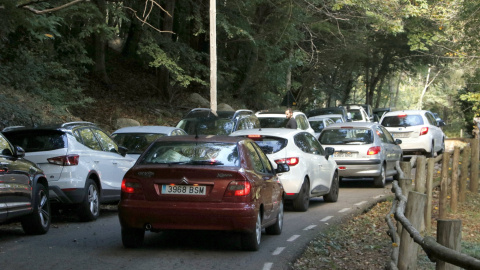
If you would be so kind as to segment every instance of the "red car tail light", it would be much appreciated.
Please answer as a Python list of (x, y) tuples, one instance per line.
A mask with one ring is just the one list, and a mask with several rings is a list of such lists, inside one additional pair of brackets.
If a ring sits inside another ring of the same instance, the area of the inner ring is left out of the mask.
[(291, 157), (282, 159), (275, 160), (275, 162), (276, 164), (285, 163), (290, 166), (294, 166), (298, 164), (299, 162), (299, 158), (297, 157)]
[(372, 147), (368, 149), (367, 154), (368, 155), (375, 155), (380, 153), (381, 151), (381, 147), (379, 146), (374, 146), (376, 147)]
[(122, 181), (121, 188), (121, 192), (124, 193), (132, 194), (137, 193), (143, 193), (143, 191), (142, 186), (140, 182), (136, 180), (127, 178), (124, 178)]
[(429, 128), (427, 127), (422, 127), (420, 131), (420, 137), (422, 135), (426, 135), (428, 132)]
[(249, 181), (241, 180), (239, 181), (234, 181), (230, 182), (225, 192), (224, 196), (226, 197), (245, 196), (249, 194), (250, 194), (251, 189), (251, 185)]
[(72, 154), (74, 155), (69, 155), (59, 156), (51, 158), (48, 158), (47, 161), (51, 164), (63, 166), (73, 166), (78, 165), (79, 161), (79, 155)]

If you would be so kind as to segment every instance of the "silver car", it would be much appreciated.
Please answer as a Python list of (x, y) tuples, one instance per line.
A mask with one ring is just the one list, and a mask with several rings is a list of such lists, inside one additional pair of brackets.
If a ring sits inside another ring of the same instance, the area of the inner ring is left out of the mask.
[(345, 177), (373, 177), (375, 187), (384, 187), (388, 176), (396, 176), (397, 172), (395, 168), (396, 161), (402, 161), (402, 149), (400, 148), (401, 140), (394, 140), (390, 133), (382, 126), (377, 123), (371, 122), (350, 122), (348, 123), (335, 123), (325, 128), (320, 135), (319, 140), (323, 147), (333, 147), (335, 151), (333, 156), (337, 164), (340, 178)]

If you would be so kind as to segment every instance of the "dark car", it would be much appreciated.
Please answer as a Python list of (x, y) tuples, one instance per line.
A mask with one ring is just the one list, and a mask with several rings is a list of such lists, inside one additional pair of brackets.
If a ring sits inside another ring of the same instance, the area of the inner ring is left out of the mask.
[(19, 146), (14, 147), (0, 132), (0, 224), (4, 223), (20, 221), (24, 231), (27, 234), (44, 234), (48, 232), (50, 225), (50, 206), (48, 198), (48, 182), (42, 170), (33, 163), (24, 158), (24, 150)]
[(118, 207), (123, 246), (131, 248), (141, 246), (146, 231), (156, 232), (176, 229), (189, 230), (201, 230), (232, 231), (241, 233), (242, 248), (246, 250), (258, 250), (260, 244), (262, 229), (265, 228), (267, 234), (280, 235), (283, 225), (283, 204), (284, 190), (276, 174), (290, 170), (287, 164), (283, 164), (275, 170), (267, 157), (255, 142), (247, 138), (222, 136), (176, 136), (174, 137), (163, 137), (154, 142), (140, 157), (136, 164), (126, 174), (122, 184), (121, 200)]
[(190, 135), (228, 135), (237, 130), (256, 128), (260, 128), (260, 123), (253, 111), (243, 109), (235, 111), (220, 111), (214, 112), (210, 109), (206, 108), (195, 108), (188, 112), (179, 122), (175, 127), (182, 129)]

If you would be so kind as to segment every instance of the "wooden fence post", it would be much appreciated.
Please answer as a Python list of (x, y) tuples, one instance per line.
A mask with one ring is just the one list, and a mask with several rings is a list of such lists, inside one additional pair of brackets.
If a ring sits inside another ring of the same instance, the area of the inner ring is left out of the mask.
[(448, 185), (449, 167), (450, 155), (447, 151), (443, 153), (442, 164), (442, 173), (441, 171), (442, 177), (440, 186), (439, 205), (439, 219), (445, 219), (446, 217), (447, 195), (448, 197)]
[(400, 186), (402, 190), (402, 194), (403, 194), (408, 198), (409, 191), (413, 190), (412, 189), (412, 184), (411, 171), (412, 167), (410, 163), (411, 162), (400, 162), (400, 166), (404, 174), (405, 179), (399, 179), (399, 186)]
[[(462, 224), (461, 220), (438, 220), (437, 229), (437, 242), (442, 245), (453, 250), (460, 252), (461, 250), (461, 242)], [(445, 261), (438, 260), (436, 264), (436, 270), (458, 270), (461, 268), (455, 265), (444, 262)]]
[[(416, 269), (418, 256), (418, 251), (419, 245), (415, 243), (413, 239), (405, 228), (403, 228), (401, 236), (399, 252), (398, 265), (398, 270)], [(426, 195), (411, 191), (408, 198), (405, 211), (405, 216), (410, 222), (412, 226), (418, 230), (423, 222), (424, 212), (426, 199)]]
[(415, 191), (421, 193), (425, 193), (425, 185), (426, 187), (425, 181), (426, 157), (422, 155), (423, 156), (417, 156), (416, 164), (415, 183)]
[(452, 165), (451, 188), (451, 194), (450, 207), (452, 212), (455, 213), (457, 212), (458, 198), (458, 174), (460, 155), (460, 147), (455, 145), (454, 149)]
[(470, 191), (476, 193), (478, 192), (479, 178), (479, 149), (479, 138), (475, 138), (471, 140), (472, 152), (472, 159), (471, 168), (470, 187)]
[(433, 177), (435, 173), (434, 170), (435, 163), (435, 159), (433, 158), (428, 158), (427, 161), (427, 171), (426, 186), (426, 190), (427, 200), (425, 208), (425, 230), (427, 235), (430, 235), (431, 231), (431, 223), (432, 211), (433, 189)]
[(469, 170), (468, 168), (470, 164), (471, 151), (471, 147), (465, 147), (463, 148), (462, 159), (461, 174), (460, 178), (459, 193), (459, 202), (463, 203), (466, 199), (466, 196), (467, 182), (469, 178)]

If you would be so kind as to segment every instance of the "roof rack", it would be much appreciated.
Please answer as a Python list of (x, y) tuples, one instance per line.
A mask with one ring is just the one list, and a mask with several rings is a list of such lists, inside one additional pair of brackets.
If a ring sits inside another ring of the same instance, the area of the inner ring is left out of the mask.
[(73, 122), (69, 122), (61, 124), (61, 127), (64, 127), (72, 125), (78, 125), (82, 124), (87, 125), (95, 125), (94, 123), (86, 121), (75, 121)]

